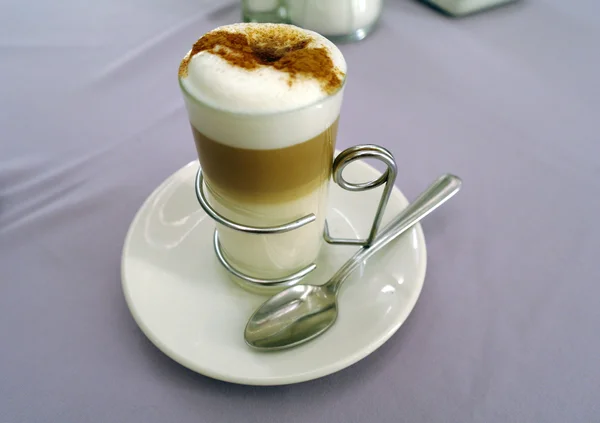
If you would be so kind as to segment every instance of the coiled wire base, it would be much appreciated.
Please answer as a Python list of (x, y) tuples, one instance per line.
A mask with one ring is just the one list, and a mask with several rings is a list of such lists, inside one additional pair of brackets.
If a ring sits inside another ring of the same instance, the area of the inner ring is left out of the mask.
[[(334, 238), (329, 232), (327, 222), (325, 222), (324, 238), (327, 243), (335, 245), (354, 245), (368, 248), (376, 236), (392, 191), (397, 174), (397, 167), (392, 153), (383, 147), (377, 145), (368, 144), (351, 147), (341, 152), (335, 159), (333, 163), (333, 181), (345, 190), (356, 192), (368, 190), (385, 185), (369, 234), (366, 239), (356, 239)], [(216, 222), (228, 228), (238, 231), (253, 234), (276, 234), (291, 231), (316, 221), (316, 216), (312, 213), (296, 220), (279, 226), (263, 227), (258, 227), (243, 225), (232, 221), (217, 212), (207, 201), (203, 188), (203, 175), (200, 167), (195, 178), (195, 190), (198, 201), (205, 212)], [(258, 288), (262, 287), (285, 288), (294, 285), (316, 268), (316, 264), (313, 263), (298, 271), (285, 277), (273, 279), (265, 279), (249, 276), (238, 270), (227, 260), (222, 250), (217, 229), (215, 229), (213, 243), (216, 255), (219, 261), (228, 272), (250, 285)], [(344, 179), (343, 174), (345, 167), (354, 161), (361, 159), (376, 159), (382, 161), (387, 167), (384, 173), (375, 180), (362, 183), (351, 183)]]

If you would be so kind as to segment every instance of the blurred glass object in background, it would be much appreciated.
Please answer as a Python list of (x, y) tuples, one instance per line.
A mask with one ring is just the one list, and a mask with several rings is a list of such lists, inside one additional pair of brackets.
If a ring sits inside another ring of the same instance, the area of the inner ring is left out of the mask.
[(288, 23), (286, 12), (286, 8), (283, 0), (242, 0), (242, 17), (244, 22), (275, 23)]
[(285, 0), (288, 18), (291, 23), (304, 28), (318, 32), (335, 42), (345, 42), (363, 40), (375, 27), (381, 14), (383, 0)]
[(252, 22), (291, 23), (300, 27), (318, 32), (335, 42), (345, 42), (362, 40), (374, 29), (380, 17), (384, 0), (242, 0), (242, 16), (244, 22)]
[(448, 15), (457, 17), (471, 14), (495, 7), (518, 1), (519, 0), (420, 0), (443, 12)]

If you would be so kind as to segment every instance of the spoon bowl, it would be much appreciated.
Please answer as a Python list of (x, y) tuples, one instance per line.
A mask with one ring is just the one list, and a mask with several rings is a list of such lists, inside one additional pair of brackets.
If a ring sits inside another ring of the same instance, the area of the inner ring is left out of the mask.
[(257, 349), (275, 350), (292, 347), (297, 344), (305, 342), (318, 336), (335, 323), (338, 314), (337, 295), (326, 286), (306, 285), (298, 285), (281, 292), (269, 299), (269, 307), (260, 307), (249, 321), (245, 331), (245, 338), (248, 344)]

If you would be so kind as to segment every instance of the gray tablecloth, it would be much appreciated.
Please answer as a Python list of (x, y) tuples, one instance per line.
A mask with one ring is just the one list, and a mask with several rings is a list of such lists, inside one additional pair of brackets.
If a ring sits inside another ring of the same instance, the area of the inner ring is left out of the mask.
[(411, 0), (387, 0), (381, 28), (364, 42), (342, 46), (350, 71), (340, 130), (340, 148), (367, 141), (383, 144), (396, 154), (401, 172), (397, 184), (411, 199), (440, 173), (451, 171), (465, 179), (462, 193), (424, 222), (429, 256), (425, 288), (411, 317), (388, 343), (358, 364), (326, 378), (294, 386), (262, 388), (226, 384), (190, 372), (160, 353), (137, 328), (126, 306), (120, 286), (120, 253), (126, 230), (140, 204), (163, 179), (196, 156), (175, 76), (180, 58), (198, 36), (215, 26), (239, 20), (239, 8), (217, 0), (7, 1), (0, 8), (0, 422), (461, 422), (600, 422), (600, 181), (600, 4), (596, 1), (533, 0), (462, 20), (450, 20)]

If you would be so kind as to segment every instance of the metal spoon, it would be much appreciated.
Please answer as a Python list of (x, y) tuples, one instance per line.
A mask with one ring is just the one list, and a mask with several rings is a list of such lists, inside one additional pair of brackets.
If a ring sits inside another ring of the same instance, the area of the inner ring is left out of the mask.
[(384, 228), (379, 232), (370, 247), (362, 247), (337, 271), (327, 283), (320, 285), (301, 284), (289, 288), (277, 294), (261, 305), (249, 319), (244, 334), (246, 342), (249, 346), (261, 350), (277, 350), (293, 347), (315, 338), (331, 327), (336, 320), (338, 313), (337, 298), (340, 287), (347, 278), (360, 264), (380, 250), (458, 192), (462, 183), (458, 177), (447, 174), (438, 179), (411, 204), (406, 208)]

